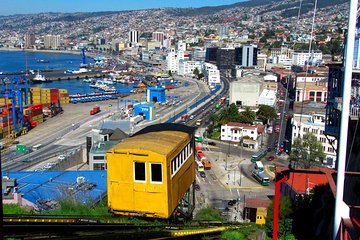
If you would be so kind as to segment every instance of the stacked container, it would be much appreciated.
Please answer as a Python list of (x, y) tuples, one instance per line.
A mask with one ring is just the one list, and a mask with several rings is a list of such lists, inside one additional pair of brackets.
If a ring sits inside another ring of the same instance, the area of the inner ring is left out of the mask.
[(66, 89), (59, 89), (59, 96), (60, 104), (69, 104), (70, 102), (69, 94), (68, 93)]
[(30, 88), (30, 100), (31, 98), (30, 104), (41, 104), (41, 88)]
[(6, 136), (10, 134), (13, 129), (13, 124), (12, 113), (11, 104), (5, 104), (7, 105), (2, 105), (0, 108), (0, 135), (1, 139)]
[(30, 114), (32, 121), (36, 122), (38, 124), (43, 122), (43, 106), (40, 104), (35, 104), (33, 105), (28, 107), (29, 111), (30, 109)]

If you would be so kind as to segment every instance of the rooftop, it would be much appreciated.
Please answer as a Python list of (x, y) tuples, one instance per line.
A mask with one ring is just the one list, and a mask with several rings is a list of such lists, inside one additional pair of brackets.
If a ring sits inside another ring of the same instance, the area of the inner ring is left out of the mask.
[[(17, 192), (22, 194), (22, 197), (35, 205), (37, 205), (39, 201), (46, 200), (58, 200), (70, 197), (80, 202), (85, 202), (99, 200), (107, 194), (107, 175), (106, 171), (50, 171), (36, 172), (25, 171), (21, 172), (3, 172), (1, 175), (16, 179), (17, 183)], [(85, 181), (84, 184), (77, 184), (77, 177), (84, 177)]]

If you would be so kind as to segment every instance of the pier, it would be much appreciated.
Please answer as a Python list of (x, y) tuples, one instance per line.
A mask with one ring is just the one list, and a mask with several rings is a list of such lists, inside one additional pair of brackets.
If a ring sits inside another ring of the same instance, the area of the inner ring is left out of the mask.
[[(109, 74), (98, 70), (92, 70), (88, 72), (67, 74), (64, 72), (67, 70), (44, 70), (39, 73), (45, 75), (46, 79), (50, 81), (67, 80), (80, 79), (84, 79), (100, 77), (105, 77)], [(13, 73), (7, 73), (0, 75), (0, 79), (1, 78), (16, 76), (23, 76), (26, 74), (23, 72), (15, 72)], [(35, 74), (27, 74), (27, 79), (32, 80), (34, 78), (37, 73), (36, 71)]]

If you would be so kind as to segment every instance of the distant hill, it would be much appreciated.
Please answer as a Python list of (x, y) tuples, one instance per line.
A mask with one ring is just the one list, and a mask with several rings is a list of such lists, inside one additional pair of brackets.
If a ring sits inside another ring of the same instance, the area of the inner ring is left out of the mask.
[(210, 6), (198, 8), (183, 8), (169, 9), (169, 14), (172, 14), (178, 16), (185, 16), (204, 15), (213, 14), (219, 11), (236, 7), (254, 7), (273, 3), (274, 2), (280, 2), (283, 0), (250, 0), (250, 1), (234, 3), (235, 4), (216, 6)]
[[(229, 9), (236, 7), (255, 7), (264, 5), (268, 5), (270, 7), (265, 11), (261, 12), (260, 14), (268, 12), (277, 11), (282, 11), (281, 15), (284, 17), (290, 17), (297, 16), (298, 14), (299, 1), (295, 1), (288, 3), (283, 0), (251, 0), (249, 1), (236, 3), (228, 5), (215, 6), (211, 6), (198, 8), (180, 8), (168, 9), (168, 13), (172, 15), (179, 16), (185, 16), (206, 15), (213, 14), (222, 10)], [(347, 0), (318, 0), (317, 8), (319, 9), (336, 5), (346, 3), (349, 1)], [(301, 14), (314, 10), (314, 0), (303, 0), (301, 10)], [(272, 3), (276, 3), (276, 6), (272, 7), (271, 6)], [(280, 2), (284, 2), (283, 4)]]

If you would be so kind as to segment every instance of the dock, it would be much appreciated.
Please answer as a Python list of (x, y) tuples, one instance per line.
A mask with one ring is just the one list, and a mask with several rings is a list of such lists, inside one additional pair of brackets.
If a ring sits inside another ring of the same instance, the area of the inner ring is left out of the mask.
[[(92, 70), (88, 72), (80, 73), (75, 74), (75, 73), (70, 74), (66, 74), (65, 71), (67, 70), (46, 70), (39, 72), (44, 75), (45, 75), (47, 80), (52, 81), (68, 80), (79, 79), (84, 79), (100, 77), (105, 77), (109, 74), (103, 72), (99, 70)], [(1, 75), (0, 74), (0, 78), (12, 77), (17, 76), (23, 76), (26, 74), (23, 72), (16, 72), (12, 73), (5, 73)], [(37, 73), (33, 74), (28, 74), (27, 77), (30, 80), (34, 78), (36, 74)]]

